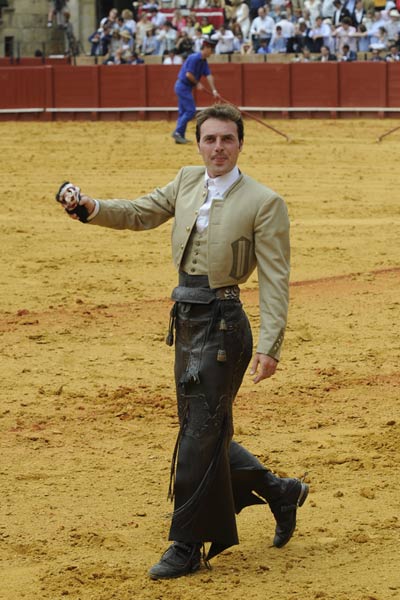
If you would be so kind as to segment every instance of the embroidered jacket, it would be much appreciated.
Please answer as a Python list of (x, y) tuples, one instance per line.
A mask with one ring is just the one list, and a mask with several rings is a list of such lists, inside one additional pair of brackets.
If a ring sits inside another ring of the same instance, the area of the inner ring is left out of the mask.
[[(288, 212), (284, 201), (275, 192), (246, 175), (242, 174), (226, 192), (223, 199), (214, 199), (210, 210), (207, 241), (209, 282), (212, 288), (245, 283), (257, 265), (260, 303), (260, 331), (257, 351), (279, 359), (287, 319), (289, 288), (290, 253)], [(100, 210), (90, 223), (117, 229), (145, 230), (157, 227), (169, 219), (174, 218), (172, 233), (172, 257), (178, 271), (192, 231), (195, 226), (199, 208), (203, 204), (207, 194), (204, 184), (205, 167), (183, 167), (174, 180), (165, 186), (135, 200), (99, 200)]]

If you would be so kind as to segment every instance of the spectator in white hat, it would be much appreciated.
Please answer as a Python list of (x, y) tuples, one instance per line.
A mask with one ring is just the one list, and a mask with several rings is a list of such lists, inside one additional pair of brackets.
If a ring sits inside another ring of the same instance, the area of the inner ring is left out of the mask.
[(397, 42), (399, 40), (400, 28), (400, 12), (395, 8), (389, 11), (389, 18), (385, 25), (388, 35), (389, 39)]

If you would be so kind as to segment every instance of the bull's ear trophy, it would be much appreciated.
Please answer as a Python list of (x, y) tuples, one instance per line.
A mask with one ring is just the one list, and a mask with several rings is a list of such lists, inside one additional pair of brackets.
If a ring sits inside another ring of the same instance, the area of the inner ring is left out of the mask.
[(58, 191), (55, 196), (57, 201), (63, 205), (66, 211), (70, 214), (76, 214), (81, 222), (87, 222), (88, 214), (86, 207), (80, 204), (81, 197), (80, 188), (76, 186), (70, 182), (64, 182), (60, 187)]

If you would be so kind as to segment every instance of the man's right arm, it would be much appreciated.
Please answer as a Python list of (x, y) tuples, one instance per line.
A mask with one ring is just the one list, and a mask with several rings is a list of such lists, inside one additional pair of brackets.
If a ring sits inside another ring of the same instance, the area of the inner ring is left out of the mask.
[[(174, 180), (162, 188), (157, 188), (149, 194), (138, 198), (134, 200), (116, 199), (112, 200), (103, 200), (95, 199), (84, 194), (81, 195), (80, 204), (84, 206), (88, 212), (88, 223), (116, 229), (147, 230), (157, 227), (175, 215), (175, 203), (182, 171), (182, 169)], [(76, 215), (72, 214), (70, 218), (77, 219)]]

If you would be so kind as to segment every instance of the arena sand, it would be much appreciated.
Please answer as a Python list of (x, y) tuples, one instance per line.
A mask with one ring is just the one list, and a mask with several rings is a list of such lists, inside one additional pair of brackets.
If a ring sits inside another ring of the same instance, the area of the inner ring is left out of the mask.
[[(1, 162), (1, 382), (1, 518), (0, 523), (1, 599), (156, 600), (160, 599), (345, 600), (392, 600), (400, 598), (399, 429), (400, 206), (399, 131), (376, 145), (376, 137), (397, 123), (393, 121), (274, 121), (295, 140), (291, 144), (252, 121), (247, 122), (246, 142), (240, 162), (242, 170), (282, 193), (288, 203), (292, 225), (293, 260), (290, 317), (280, 370), (273, 379), (254, 387), (248, 375), (235, 404), (236, 437), (279, 474), (299, 476), (308, 471), (310, 498), (298, 514), (298, 530), (288, 546), (280, 550), (270, 547), (275, 523), (267, 507), (251, 507), (237, 517), (241, 543), (213, 560), (213, 568), (180, 580), (151, 583), (146, 572), (166, 547), (171, 506), (166, 500), (171, 452), (177, 432), (172, 376), (173, 351), (164, 344), (170, 306), (169, 293), (176, 280), (169, 249), (170, 223), (157, 230), (135, 234), (91, 227), (70, 221), (53, 199), (59, 183), (69, 178), (94, 197), (134, 197), (170, 180), (182, 164), (200, 164), (195, 145), (179, 147), (172, 144), (170, 123), (1, 123)], [(257, 334), (257, 281), (255, 275), (243, 289), (243, 300)]]

